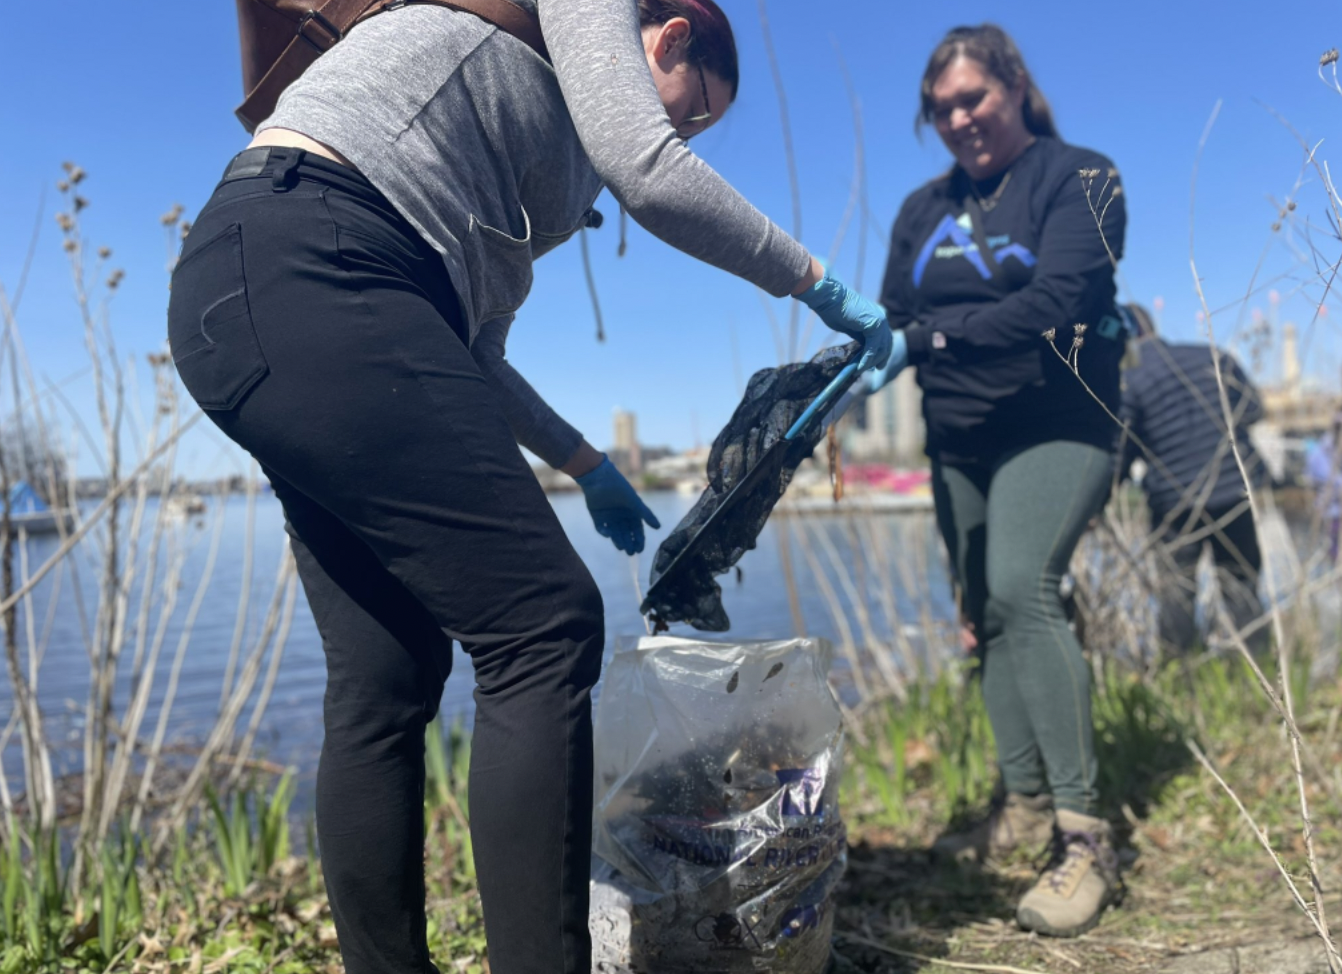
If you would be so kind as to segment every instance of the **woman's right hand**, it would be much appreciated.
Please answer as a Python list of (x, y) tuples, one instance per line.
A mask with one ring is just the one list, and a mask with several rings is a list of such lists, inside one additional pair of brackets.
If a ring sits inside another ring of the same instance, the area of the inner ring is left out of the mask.
[(893, 336), (882, 308), (848, 287), (827, 272), (818, 282), (793, 296), (813, 310), (829, 328), (859, 340), (863, 343), (863, 353), (859, 361), (859, 371), (886, 366), (891, 351)]

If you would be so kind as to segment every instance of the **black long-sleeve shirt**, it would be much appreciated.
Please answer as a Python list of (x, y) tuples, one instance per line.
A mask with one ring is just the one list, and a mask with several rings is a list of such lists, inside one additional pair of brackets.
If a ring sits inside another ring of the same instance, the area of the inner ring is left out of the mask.
[[(895, 222), (882, 296), (892, 327), (907, 330), (911, 364), (918, 366), (930, 455), (950, 462), (989, 460), (1011, 450), (1055, 439), (1073, 439), (1111, 450), (1116, 426), (1063, 359), (1073, 355), (1082, 379), (1111, 411), (1118, 412), (1123, 332), (1116, 309), (1113, 261), (1122, 256), (1126, 216), (1120, 180), (1112, 162), (1098, 153), (1041, 136), (1004, 174), (976, 187), (958, 167), (908, 196)], [(965, 202), (976, 190), (981, 199), (996, 199), (977, 234)], [(975, 236), (981, 236), (990, 254), (981, 255)], [(1083, 344), (1072, 354), (1077, 336)]]
[[(1126, 474), (1133, 460), (1144, 456), (1148, 469), (1142, 483), (1152, 512), (1159, 521), (1174, 510), (1225, 512), (1246, 498), (1245, 486), (1228, 440), (1210, 344), (1169, 344), (1156, 337), (1137, 346), (1137, 362), (1123, 374), (1122, 414), (1135, 438), (1127, 437), (1120, 460), (1122, 473)], [(1220, 363), (1231, 408), (1236, 440), (1256, 487), (1266, 480), (1266, 470), (1248, 438), (1247, 428), (1263, 418), (1260, 396), (1233, 356), (1220, 351)], [(1138, 444), (1139, 439), (1151, 453), (1144, 454)]]

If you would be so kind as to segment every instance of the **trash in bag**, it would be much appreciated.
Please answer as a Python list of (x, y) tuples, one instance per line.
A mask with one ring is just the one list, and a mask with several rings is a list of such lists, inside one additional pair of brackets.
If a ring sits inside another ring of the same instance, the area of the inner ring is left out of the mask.
[(596, 708), (596, 798), (591, 915), (594, 971), (603, 974), (820, 974), (829, 960), (835, 891), (846, 867), (846, 832), (838, 807), (843, 738), (840, 710), (826, 680), (832, 654), (827, 642), (814, 638), (729, 644), (650, 636), (617, 654), (608, 668)]
[[(790, 447), (770, 452), (809, 405), (844, 368), (862, 354), (859, 342), (824, 349), (809, 361), (761, 370), (751, 377), (741, 403), (712, 445), (708, 462), (708, 485), (696, 504), (659, 547), (653, 562), (649, 590), (640, 610), (660, 624), (683, 620), (701, 631), (724, 632), (731, 624), (721, 602), (721, 588), (713, 577), (727, 572), (754, 545), (776, 503), (783, 495), (801, 461), (811, 456), (824, 432), (824, 422), (814, 422), (794, 438)], [(712, 518), (728, 494), (749, 473), (758, 480), (733, 498), (730, 517)], [(769, 469), (756, 469), (763, 461)]]

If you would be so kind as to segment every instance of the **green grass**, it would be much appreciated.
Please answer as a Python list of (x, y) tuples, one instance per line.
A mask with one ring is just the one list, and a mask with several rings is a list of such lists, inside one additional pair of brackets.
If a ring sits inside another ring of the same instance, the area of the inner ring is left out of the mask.
[[(16, 838), (0, 846), (0, 974), (127, 971), (169, 974), (210, 968), (243, 974), (305, 974), (340, 970), (339, 956), (324, 892), (312, 818), (307, 819), (304, 855), (293, 855), (291, 806), (296, 792), (292, 773), (274, 781), (250, 783), (223, 796), (211, 790), (191, 827), (177, 833), (161, 858), (149, 859), (144, 836), (120, 827), (102, 848), (90, 852), (87, 878), (80, 889), (72, 888), (70, 848), (62, 848), (58, 835), (30, 835), (12, 820), (6, 833)], [(435, 721), (426, 731), (426, 868), (430, 915), (429, 940), (435, 957), (453, 959), (459, 974), (485, 974), (484, 936), (469, 836), (467, 785), (470, 744), (459, 726), (445, 732)]]
[[(922, 955), (978, 964), (1007, 964), (1038, 971), (1156, 971), (1178, 949), (1310, 934), (1307, 922), (1296, 910), (1274, 866), (1227, 796), (1193, 759), (1186, 742), (1198, 742), (1271, 837), (1274, 849), (1298, 878), (1305, 873), (1298, 800), (1285, 732), (1246, 663), (1238, 658), (1199, 657), (1171, 663), (1147, 680), (1118, 666), (1105, 665), (1092, 695), (1102, 811), (1116, 825), (1129, 888), (1128, 901), (1082, 941), (1043, 944), (1013, 930), (1014, 903), (1033, 880), (1035, 864), (1019, 860), (998, 866), (967, 867), (938, 863), (927, 851), (938, 833), (983, 814), (993, 785), (993, 743), (978, 685), (953, 673), (909, 697), (867, 710), (849, 744), (842, 796), (852, 849), (837, 922), (842, 954), (864, 972), (919, 970), (921, 966), (842, 939), (844, 930)], [(1342, 759), (1342, 691), (1336, 683), (1311, 683), (1306, 660), (1293, 664), (1290, 679), (1302, 734), (1330, 775)], [(1338, 790), (1306, 773), (1326, 889), (1335, 889), (1341, 879), (1342, 807), (1333, 797)], [(1278, 678), (1270, 663), (1264, 671), (1275, 686)]]
[[(924, 955), (1052, 970), (1147, 971), (1158, 959), (1151, 944), (1195, 944), (1244, 932), (1301, 928), (1271, 864), (1228, 800), (1192, 760), (1184, 741), (1197, 739), (1273, 837), (1274, 846), (1297, 874), (1301, 865), (1296, 798), (1284, 736), (1254, 678), (1238, 659), (1200, 659), (1169, 665), (1146, 681), (1118, 667), (1105, 667), (1092, 698), (1104, 812), (1120, 826), (1129, 866), (1130, 901), (1081, 943), (1041, 946), (1009, 931), (1012, 905), (1033, 874), (1029, 863), (969, 871), (936, 865), (926, 853), (931, 841), (948, 824), (968, 821), (984, 810), (996, 783), (992, 734), (977, 683), (956, 672), (912, 689), (907, 701), (882, 703), (865, 711), (849, 739), (841, 797), (853, 847), (837, 920), (842, 953), (865, 972), (917, 969), (842, 940), (846, 930)], [(143, 838), (119, 827), (106, 845), (86, 857), (86, 877), (76, 890), (69, 872), (71, 856), (54, 835), (34, 835), (9, 822), (12, 841), (0, 847), (0, 973), (129, 971), (164, 974), (216, 967), (239, 974), (333, 972), (340, 969), (310, 815), (302, 855), (293, 854), (293, 778), (288, 775), (221, 794), (209, 793), (192, 826), (177, 833), (162, 856), (150, 862)], [(432, 724), (426, 735), (426, 863), (430, 945), (436, 959), (462, 974), (486, 974), (487, 960), (469, 828), (469, 739), (460, 726)], [(1291, 674), (1302, 730), (1324, 764), (1339, 766), (1338, 686), (1312, 685), (1303, 662)], [(1318, 785), (1311, 788), (1320, 852), (1333, 865), (1342, 842), (1342, 808)], [(1086, 953), (1118, 940), (1151, 948), (1129, 966)]]

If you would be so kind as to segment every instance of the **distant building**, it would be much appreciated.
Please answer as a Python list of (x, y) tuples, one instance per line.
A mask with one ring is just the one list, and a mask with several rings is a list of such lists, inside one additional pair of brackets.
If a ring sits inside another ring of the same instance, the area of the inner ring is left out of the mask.
[(1265, 418), (1250, 429), (1251, 440), (1276, 481), (1280, 483), (1300, 483), (1305, 453), (1310, 443), (1330, 429), (1342, 403), (1342, 398), (1320, 388), (1317, 380), (1304, 375), (1300, 356), (1297, 326), (1287, 321), (1281, 328), (1281, 357), (1276, 371), (1280, 378), (1279, 385), (1261, 385), (1260, 392)]
[(846, 441), (847, 451), (855, 461), (884, 461), (907, 467), (924, 466), (925, 427), (921, 410), (921, 391), (917, 385), (915, 371), (907, 368), (890, 384), (854, 408), (862, 412), (850, 427)]
[(688, 495), (697, 494), (707, 486), (706, 466), (710, 451), (708, 447), (699, 447), (684, 453), (667, 453), (655, 458), (650, 456), (651, 451), (645, 450), (646, 467), (644, 483), (645, 489), (672, 489)]
[(610, 460), (626, 474), (637, 475), (643, 471), (643, 456), (638, 440), (636, 414), (616, 408), (613, 417), (614, 448), (609, 452)]

